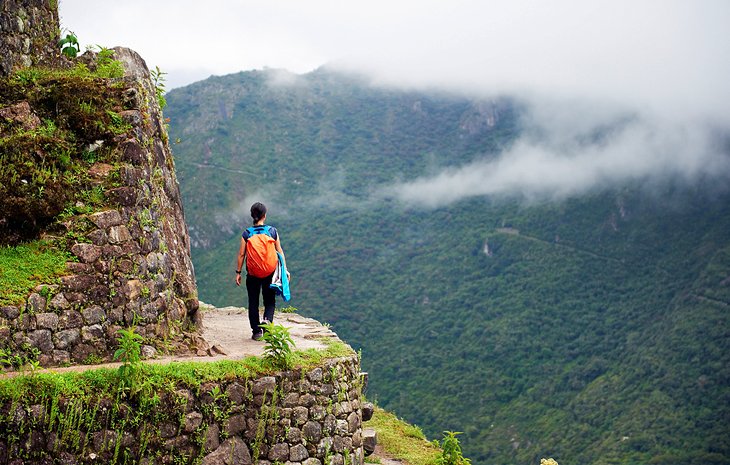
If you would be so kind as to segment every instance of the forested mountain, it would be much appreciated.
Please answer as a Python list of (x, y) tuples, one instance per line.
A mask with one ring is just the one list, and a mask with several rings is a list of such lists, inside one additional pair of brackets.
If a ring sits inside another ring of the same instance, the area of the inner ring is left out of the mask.
[(269, 223), (279, 228), (293, 278), (293, 304), (301, 313), (331, 324), (341, 337), (362, 351), (364, 367), (370, 372), (369, 398), (423, 428), (430, 438), (440, 438), (442, 430), (460, 430), (465, 453), (477, 464), (535, 463), (549, 455), (566, 464), (663, 463), (730, 463), (730, 192), (712, 181), (689, 184), (672, 178), (647, 186), (637, 180), (561, 200), (474, 197), (437, 208), (424, 208), (402, 203), (390, 193), (393, 185), (500, 154), (526, 129), (519, 102), (507, 98), (475, 100), (459, 96), (371, 87), (358, 78), (321, 70), (299, 77), (276, 71), (249, 72), (208, 79), (167, 94), (170, 134), (194, 250), (193, 255), (201, 300), (218, 305), (244, 304), (244, 291), (234, 285), (235, 258), (241, 230), (251, 224), (247, 208), (257, 199), (269, 205)]

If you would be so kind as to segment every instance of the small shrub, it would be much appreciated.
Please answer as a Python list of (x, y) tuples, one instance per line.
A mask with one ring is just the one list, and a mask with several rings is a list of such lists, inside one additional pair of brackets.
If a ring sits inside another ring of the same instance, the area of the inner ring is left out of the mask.
[(61, 53), (69, 58), (75, 58), (79, 55), (80, 47), (78, 40), (76, 36), (73, 32), (68, 32), (63, 38), (59, 40), (59, 47), (61, 47)]
[(460, 432), (444, 431), (444, 438), (441, 444), (442, 452), (441, 456), (437, 460), (437, 465), (468, 465), (471, 463), (470, 459), (466, 458), (462, 455), (462, 451), (457, 435), (462, 434)]
[(113, 358), (122, 362), (118, 371), (120, 384), (119, 386), (121, 390), (131, 390), (136, 384), (141, 362), (141, 343), (143, 339), (141, 335), (135, 333), (134, 328), (118, 329), (119, 339), (119, 347), (115, 352)]
[(165, 90), (165, 77), (164, 77), (167, 73), (161, 71), (161, 69), (157, 66), (155, 66), (155, 69), (150, 71), (153, 82), (155, 89), (156, 97), (158, 101), (159, 106), (161, 110), (167, 105), (166, 100), (164, 96)]
[(264, 358), (271, 362), (273, 366), (284, 369), (290, 368), (292, 359), (292, 349), (294, 343), (287, 328), (277, 324), (269, 323), (260, 326), (264, 329), (263, 341), (265, 341), (264, 354)]
[(101, 46), (97, 56), (97, 66), (94, 74), (98, 77), (105, 78), (121, 78), (124, 74), (124, 68), (121, 62), (112, 58), (115, 51)]

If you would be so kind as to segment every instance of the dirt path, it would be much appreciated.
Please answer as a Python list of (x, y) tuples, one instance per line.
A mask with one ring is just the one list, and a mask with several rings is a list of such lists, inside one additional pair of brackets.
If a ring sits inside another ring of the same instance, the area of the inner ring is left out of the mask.
[[(251, 333), (246, 308), (232, 307), (217, 308), (202, 304), (203, 313), (202, 335), (214, 353), (218, 347), (223, 354), (208, 357), (204, 360), (213, 360), (221, 358), (240, 358), (253, 355), (262, 355), (264, 346), (263, 341), (255, 341), (251, 339)], [(336, 334), (317, 321), (294, 313), (275, 313), (274, 323), (287, 327), (298, 351), (313, 348), (317, 349), (324, 348), (324, 344), (317, 339), (324, 337), (337, 337)]]
[(408, 464), (408, 462), (401, 460), (395, 458), (390, 454), (379, 444), (377, 444), (371, 457), (377, 458), (379, 461), (374, 463), (379, 463), (382, 465), (401, 465)]
[(579, 248), (558, 242), (552, 242), (533, 236), (521, 233), (520, 230), (513, 228), (497, 228), (495, 232), (514, 236), (518, 236), (524, 239), (544, 244), (548, 246), (566, 249), (576, 253), (587, 255), (600, 260), (610, 261), (622, 265), (626, 265), (620, 260), (615, 258), (597, 254), (591, 251)]

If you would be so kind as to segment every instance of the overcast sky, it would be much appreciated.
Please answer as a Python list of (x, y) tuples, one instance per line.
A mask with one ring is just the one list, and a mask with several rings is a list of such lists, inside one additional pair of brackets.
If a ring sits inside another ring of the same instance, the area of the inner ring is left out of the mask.
[(304, 0), (193, 0), (60, 0), (61, 26), (76, 33), (83, 45), (127, 46), (139, 52), (152, 68), (156, 65), (169, 73), (169, 86), (174, 87), (216, 75), (272, 66), (303, 74), (329, 62), (369, 71), (383, 79), (410, 84), (437, 84), (488, 91), (544, 91), (569, 94), (619, 94), (628, 98), (654, 101), (668, 98), (694, 107), (699, 104), (724, 106), (730, 99), (730, 0), (531, 1), (395, 0), (342, 1)]
[[(95, 44), (111, 47), (123, 44), (139, 52), (151, 68), (158, 66), (168, 73), (168, 89), (217, 75), (267, 67), (305, 73), (325, 64), (368, 73), (378, 83), (414, 87), (441, 87), (477, 95), (514, 94), (534, 103), (535, 124), (555, 130), (554, 114), (544, 109), (569, 108), (557, 121), (563, 127), (604, 125), (622, 115), (634, 114), (639, 125), (618, 132), (614, 149), (637, 154), (660, 151), (652, 160), (665, 164), (680, 156), (666, 153), (672, 145), (680, 147), (684, 157), (699, 157), (716, 170), (724, 159), (714, 158), (713, 142), (706, 138), (711, 131), (730, 129), (730, 1), (726, 0), (533, 0), (474, 1), (460, 0), (370, 0), (366, 1), (320, 0), (204, 0), (60, 0), (61, 27), (76, 33), (83, 47)], [(549, 144), (525, 139), (511, 157), (554, 165), (554, 158), (571, 154), (553, 149), (582, 135), (571, 132), (554, 134)], [(558, 182), (575, 176), (571, 172), (586, 164), (596, 169), (583, 181), (612, 178), (605, 167), (616, 152), (597, 146), (591, 163), (569, 164)], [(508, 167), (493, 164), (480, 167), (492, 174)], [(687, 170), (687, 158), (672, 168)], [(693, 144), (698, 143), (703, 155), (694, 155)], [(450, 173), (458, 184), (464, 173)]]

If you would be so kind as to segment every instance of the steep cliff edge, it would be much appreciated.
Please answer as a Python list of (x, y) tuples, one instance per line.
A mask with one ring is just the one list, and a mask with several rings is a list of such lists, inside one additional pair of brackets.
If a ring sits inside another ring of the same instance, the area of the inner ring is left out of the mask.
[[(0, 350), (13, 356), (15, 362), (34, 361), (44, 366), (109, 361), (116, 346), (117, 330), (134, 325), (150, 347), (170, 352), (185, 352), (195, 347), (196, 334), (187, 332), (197, 321), (198, 302), (188, 236), (174, 165), (156, 89), (145, 62), (135, 52), (124, 48), (87, 53), (73, 61), (52, 58), (48, 48), (58, 39), (57, 14), (48, 2), (5, 2), (0, 13), (3, 32), (0, 48), (7, 53), (0, 84), (0, 244), (5, 244), (0, 262)], [(32, 288), (12, 288), (11, 284), (23, 277), (23, 261), (35, 254), (51, 254), (66, 260), (66, 266), (51, 273), (27, 272)], [(7, 24), (16, 25), (14, 33), (5, 34)], [(31, 249), (20, 249), (18, 244), (32, 244)], [(8, 258), (14, 251), (22, 262)]]

